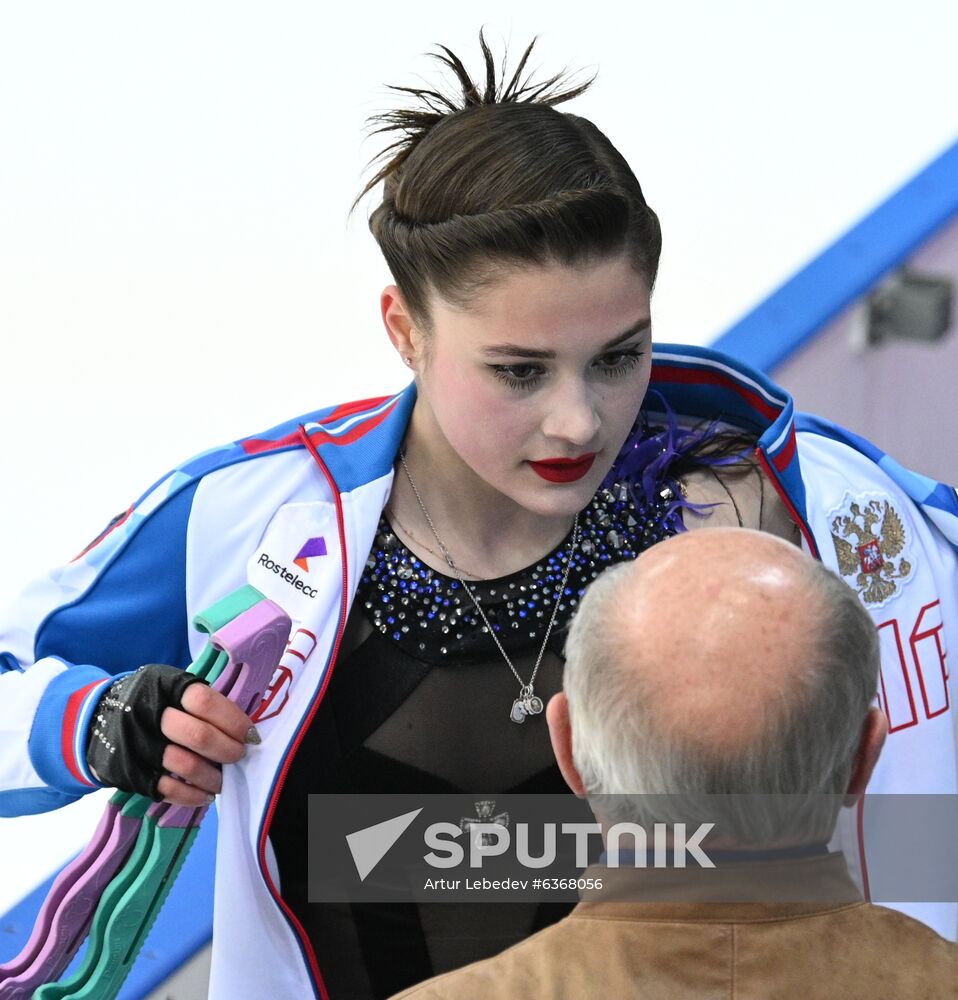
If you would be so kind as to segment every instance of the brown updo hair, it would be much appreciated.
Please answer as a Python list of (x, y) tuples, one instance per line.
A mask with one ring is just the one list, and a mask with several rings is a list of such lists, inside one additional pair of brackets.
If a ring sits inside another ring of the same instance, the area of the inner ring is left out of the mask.
[(592, 122), (553, 107), (583, 93), (595, 79), (564, 89), (565, 72), (538, 83), (522, 75), (536, 39), (529, 44), (508, 84), (505, 80), (505, 58), (500, 75), (481, 30), (479, 39), (486, 69), (484, 90), (472, 80), (460, 59), (444, 45), (432, 56), (454, 72), (462, 95), (449, 97), (436, 90), (396, 86), (389, 88), (418, 98), (418, 106), (387, 111), (368, 119), (374, 133), (399, 131), (402, 135), (372, 161), (388, 160), (359, 194), (353, 206), (380, 181), (384, 181), (383, 201), (372, 213), (368, 223), (409, 309), (423, 327), (429, 328), (428, 296), (431, 290), (460, 308), (504, 267), (556, 263), (573, 266), (625, 252), (652, 289), (662, 246), (659, 219), (646, 202), (638, 181), (622, 155)]

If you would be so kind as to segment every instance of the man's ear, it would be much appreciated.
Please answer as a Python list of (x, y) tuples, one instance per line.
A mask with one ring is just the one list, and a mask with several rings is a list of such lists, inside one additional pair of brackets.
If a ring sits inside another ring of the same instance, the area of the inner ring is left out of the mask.
[(853, 806), (864, 792), (880, 754), (888, 732), (888, 720), (882, 711), (876, 707), (871, 707), (865, 719), (849, 782), (844, 801), (845, 806)]
[(416, 321), (407, 306), (400, 290), (397, 285), (389, 285), (382, 291), (380, 302), (382, 319), (390, 340), (405, 364), (415, 370), (421, 355), (423, 344), (421, 331), (416, 327)]
[(546, 715), (553, 751), (561, 773), (564, 779), (576, 796), (582, 798), (586, 797), (586, 791), (581, 777), (573, 762), (572, 745), (572, 730), (567, 696), (563, 690), (551, 697), (546, 710)]

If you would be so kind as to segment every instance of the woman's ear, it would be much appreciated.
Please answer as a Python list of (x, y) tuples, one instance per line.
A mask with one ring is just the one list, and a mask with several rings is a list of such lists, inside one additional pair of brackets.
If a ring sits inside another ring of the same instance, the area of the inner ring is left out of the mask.
[(406, 365), (415, 370), (417, 361), (421, 359), (423, 345), (421, 331), (417, 329), (416, 321), (407, 306), (400, 290), (397, 285), (389, 285), (382, 291), (380, 301), (382, 317), (387, 334), (394, 347)]

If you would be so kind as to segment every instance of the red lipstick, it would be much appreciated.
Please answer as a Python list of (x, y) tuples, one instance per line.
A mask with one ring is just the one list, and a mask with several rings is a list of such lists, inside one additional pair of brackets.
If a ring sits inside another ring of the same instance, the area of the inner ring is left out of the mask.
[(547, 481), (559, 483), (571, 483), (583, 478), (590, 470), (596, 457), (596, 453), (589, 453), (573, 459), (557, 458), (536, 461), (532, 461), (528, 463), (539, 476)]

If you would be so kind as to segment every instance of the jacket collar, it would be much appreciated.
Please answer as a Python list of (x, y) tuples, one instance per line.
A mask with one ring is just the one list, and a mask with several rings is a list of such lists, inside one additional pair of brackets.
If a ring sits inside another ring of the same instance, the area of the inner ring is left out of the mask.
[(720, 864), (713, 869), (687, 868), (609, 868), (602, 865), (589, 866), (582, 877), (601, 881), (602, 888), (584, 891), (572, 915), (576, 917), (666, 921), (757, 921), (812, 914), (864, 903), (861, 892), (849, 876), (844, 856), (837, 852), (797, 860), (750, 862)]
[[(795, 522), (802, 531), (811, 552), (817, 556), (817, 547), (808, 526), (806, 497), (796, 445), (795, 414), (791, 396), (765, 375), (742, 362), (718, 351), (685, 345), (660, 344), (654, 347), (650, 388), (655, 390), (681, 419), (716, 420), (754, 434), (757, 439), (756, 457), (777, 490)], [(642, 407), (652, 415), (661, 404), (651, 392)]]
[(411, 383), (394, 395), (364, 400), (339, 406), (315, 421), (306, 422), (303, 426), (342, 494), (347, 493), (358, 487), (390, 474), (411, 416), (417, 395), (415, 383)]

